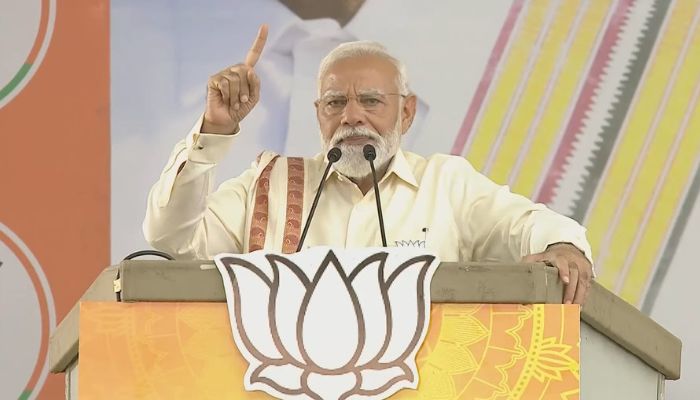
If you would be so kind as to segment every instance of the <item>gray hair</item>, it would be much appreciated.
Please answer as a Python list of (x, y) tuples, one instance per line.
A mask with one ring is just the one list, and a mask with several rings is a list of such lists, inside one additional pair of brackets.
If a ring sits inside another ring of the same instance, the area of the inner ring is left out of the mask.
[(398, 73), (396, 82), (400, 94), (408, 95), (410, 92), (408, 84), (407, 72), (404, 63), (391, 55), (384, 46), (377, 42), (371, 41), (355, 41), (340, 44), (324, 57), (320, 64), (318, 76), (318, 90), (320, 95), (322, 79), (332, 65), (338, 61), (351, 58), (365, 56), (377, 56), (385, 59), (391, 62), (396, 68)]

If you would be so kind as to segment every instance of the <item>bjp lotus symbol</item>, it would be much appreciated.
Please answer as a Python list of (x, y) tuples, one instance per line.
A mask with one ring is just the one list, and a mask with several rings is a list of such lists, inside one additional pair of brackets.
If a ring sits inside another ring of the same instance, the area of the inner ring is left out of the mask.
[(235, 344), (249, 363), (244, 379), (245, 390), (261, 390), (278, 398), (311, 399), (351, 399), (384, 398), (403, 388), (417, 388), (418, 382), (415, 355), (427, 332), (430, 302), (430, 281), (438, 263), (436, 257), (414, 249), (375, 249), (335, 250), (327, 248), (314, 248), (292, 255), (271, 254), (260, 251), (244, 255), (223, 254), (216, 257), (216, 264), (223, 278)]

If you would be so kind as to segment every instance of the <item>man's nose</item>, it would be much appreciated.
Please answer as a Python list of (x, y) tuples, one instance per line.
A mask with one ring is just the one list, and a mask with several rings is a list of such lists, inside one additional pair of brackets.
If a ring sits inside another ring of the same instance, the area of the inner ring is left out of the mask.
[(348, 100), (342, 114), (342, 118), (341, 123), (345, 125), (356, 126), (365, 124), (365, 115), (364, 110), (355, 99), (348, 99)]

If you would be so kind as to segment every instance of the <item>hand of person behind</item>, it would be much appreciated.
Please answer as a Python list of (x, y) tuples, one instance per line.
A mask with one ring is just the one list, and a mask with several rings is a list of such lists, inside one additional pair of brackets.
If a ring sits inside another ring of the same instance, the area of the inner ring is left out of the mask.
[(257, 36), (243, 63), (231, 66), (208, 78), (206, 105), (201, 132), (216, 134), (232, 134), (237, 132), (239, 124), (250, 112), (259, 101), (260, 91), (260, 81), (253, 68), (259, 59), (267, 39), (268, 27), (264, 23), (259, 29)]

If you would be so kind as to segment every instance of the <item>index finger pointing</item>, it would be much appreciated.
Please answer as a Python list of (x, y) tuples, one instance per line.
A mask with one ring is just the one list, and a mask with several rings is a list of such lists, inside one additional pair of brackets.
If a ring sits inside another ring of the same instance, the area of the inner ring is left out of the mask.
[(267, 24), (262, 24), (259, 29), (257, 36), (252, 46), (248, 52), (245, 59), (244, 63), (248, 66), (253, 67), (258, 61), (262, 52), (267, 39), (268, 32), (268, 28)]

